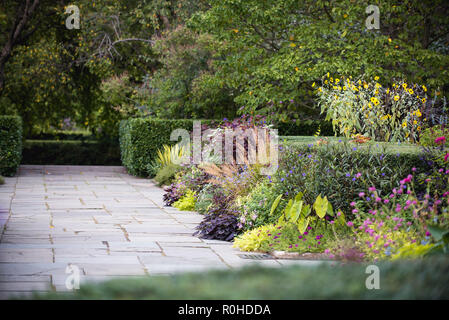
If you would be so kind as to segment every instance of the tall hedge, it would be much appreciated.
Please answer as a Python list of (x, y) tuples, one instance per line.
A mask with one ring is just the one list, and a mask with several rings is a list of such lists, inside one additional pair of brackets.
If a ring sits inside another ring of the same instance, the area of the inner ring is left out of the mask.
[(0, 175), (11, 176), (15, 174), (21, 161), (22, 153), (22, 121), (20, 117), (12, 116), (0, 116)]
[[(184, 129), (190, 132), (193, 130), (193, 120), (189, 119), (174, 120), (158, 119), (148, 119), (132, 118), (134, 119), (122, 120), (119, 127), (121, 157), (122, 163), (127, 169), (130, 174), (141, 176), (146, 176), (148, 166), (154, 159), (157, 151), (165, 144), (173, 145), (176, 142), (170, 141), (171, 132), (176, 129)], [(201, 120), (201, 124), (211, 124), (212, 120)]]

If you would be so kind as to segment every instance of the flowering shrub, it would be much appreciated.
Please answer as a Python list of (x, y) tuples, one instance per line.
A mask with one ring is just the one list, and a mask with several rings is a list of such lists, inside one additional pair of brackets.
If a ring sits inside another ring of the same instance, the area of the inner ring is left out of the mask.
[(408, 84), (404, 82), (394, 83), (391, 88), (386, 88), (376, 81), (380, 80), (376, 76), (373, 81), (367, 82), (363, 80), (352, 80), (352, 78), (333, 78), (328, 74), (323, 80), (322, 86), (318, 89), (319, 103), (322, 113), (327, 112), (326, 120), (332, 120), (335, 131), (338, 125), (339, 133), (349, 137), (353, 134), (360, 134), (368, 136), (378, 141), (411, 141), (416, 142), (423, 124), (423, 112), (427, 99), (427, 89), (424, 85)]
[(356, 245), (365, 255), (367, 259), (372, 260), (396, 257), (416, 257), (429, 251), (436, 245), (426, 246), (433, 240), (437, 240), (430, 231), (435, 230), (449, 230), (449, 194), (447, 190), (440, 199), (437, 192), (433, 197), (428, 193), (421, 199), (417, 198), (414, 188), (414, 176), (410, 174), (400, 181), (399, 187), (393, 189), (390, 195), (380, 197), (375, 187), (369, 187), (368, 193), (360, 192), (358, 201), (351, 202), (352, 212), (355, 216), (354, 220), (350, 222), (354, 232)]
[(385, 194), (391, 191), (396, 185), (398, 180), (409, 172), (409, 166), (415, 166), (422, 170), (428, 166), (416, 156), (410, 155), (399, 157), (395, 154), (385, 152), (381, 147), (372, 146), (362, 147), (341, 141), (337, 143), (331, 143), (321, 146), (311, 145), (303, 147), (289, 146), (281, 147), (279, 168), (274, 176), (270, 178), (275, 193), (282, 194), (286, 197), (291, 197), (299, 191), (303, 191), (305, 200), (310, 203), (314, 201), (319, 194), (327, 195), (334, 208), (347, 212), (350, 208), (349, 204), (359, 193), (371, 186), (376, 186), (381, 194)]
[(236, 199), (236, 204), (240, 210), (240, 223), (242, 224), (242, 228), (246, 230), (261, 226), (268, 223), (273, 223), (277, 221), (287, 201), (283, 201), (274, 212), (270, 212), (271, 205), (278, 195), (274, 187), (268, 181), (264, 180), (257, 185), (247, 196)]

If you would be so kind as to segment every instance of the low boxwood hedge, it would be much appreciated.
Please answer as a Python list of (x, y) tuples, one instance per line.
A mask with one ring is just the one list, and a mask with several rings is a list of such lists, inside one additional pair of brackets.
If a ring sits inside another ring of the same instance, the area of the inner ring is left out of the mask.
[(0, 175), (7, 176), (11, 176), (15, 174), (21, 161), (22, 153), (22, 121), (20, 117), (14, 116), (0, 116)]
[(23, 164), (42, 165), (121, 165), (120, 156), (120, 151), (118, 143), (113, 141), (91, 141), (69, 140), (58, 141), (56, 140), (25, 140), (23, 150)]
[(269, 268), (258, 266), (248, 267), (241, 269), (225, 271), (215, 271), (169, 276), (154, 276), (145, 278), (121, 279), (113, 280), (99, 284), (81, 285), (81, 289), (74, 293), (37, 295), (32, 298), (41, 299), (182, 299), (279, 299), (283, 300), (298, 299), (449, 299), (449, 260), (446, 256), (413, 261), (382, 262), (375, 264), (379, 267), (380, 289), (367, 289), (367, 266), (363, 264), (334, 265), (324, 264), (317, 266), (295, 266), (279, 268)]
[[(160, 119), (148, 119), (135, 118), (121, 121), (119, 130), (121, 157), (122, 163), (127, 169), (130, 174), (141, 176), (147, 176), (149, 164), (154, 160), (157, 151), (165, 144), (173, 145), (177, 142), (170, 141), (170, 134), (176, 129), (184, 129), (190, 132), (193, 130), (193, 120), (189, 119), (174, 120)], [(202, 124), (211, 124), (214, 120), (200, 120)]]

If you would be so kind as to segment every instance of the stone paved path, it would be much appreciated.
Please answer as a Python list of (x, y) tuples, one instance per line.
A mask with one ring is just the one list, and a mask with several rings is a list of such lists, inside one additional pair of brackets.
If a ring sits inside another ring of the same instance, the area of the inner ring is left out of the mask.
[(270, 266), (277, 266), (296, 262), (277, 260), (254, 261), (240, 258), (238, 250), (232, 248), (229, 242), (203, 240), (193, 236), (194, 228), (202, 219), (201, 215), (191, 212), (182, 212), (170, 207), (164, 207), (162, 200), (162, 190), (149, 181), (128, 175), (122, 167), (64, 166), (21, 166), (18, 176), (6, 179), (6, 184), (0, 187), (0, 300), (15, 295), (26, 295), (33, 291), (66, 291), (67, 267), (70, 263), (80, 269), (81, 286), (85, 281), (102, 281), (114, 277), (127, 276), (164, 275), (187, 271), (198, 271), (214, 268), (234, 268), (250, 263), (259, 263)]

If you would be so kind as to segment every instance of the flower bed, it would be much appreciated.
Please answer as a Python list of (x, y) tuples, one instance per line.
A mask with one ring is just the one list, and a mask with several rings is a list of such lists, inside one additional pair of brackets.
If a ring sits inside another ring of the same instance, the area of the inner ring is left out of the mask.
[(234, 241), (234, 246), (244, 251), (308, 253), (321, 254), (331, 258), (355, 261), (407, 258), (415, 258), (439, 252), (447, 252), (449, 240), (449, 158), (443, 137), (435, 138), (436, 147), (397, 149), (396, 144), (362, 143), (344, 138), (328, 139), (315, 137), (313, 143), (286, 142), (279, 146), (279, 164), (275, 173), (271, 175), (263, 175), (261, 164), (184, 165), (174, 174), (172, 183), (166, 187), (165, 203), (181, 209), (197, 211), (205, 215), (204, 221), (199, 225), (197, 235), (204, 238)]

